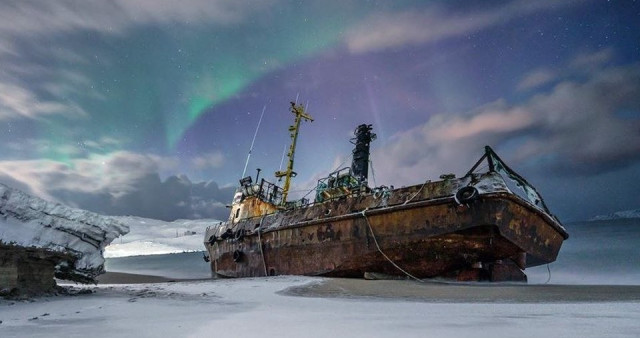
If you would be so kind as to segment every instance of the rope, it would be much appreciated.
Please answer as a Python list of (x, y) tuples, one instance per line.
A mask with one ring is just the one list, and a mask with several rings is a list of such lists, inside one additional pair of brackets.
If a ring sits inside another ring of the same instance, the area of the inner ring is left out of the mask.
[(545, 284), (545, 285), (549, 283), (551, 279), (551, 273), (550, 269), (549, 264), (547, 264), (548, 276), (548, 277), (544, 284)]
[(361, 212), (372, 235), (375, 244), (377, 249), (383, 256), (386, 259), (395, 267), (402, 272), (407, 276), (419, 282), (424, 283), (424, 281), (412, 275), (403, 269), (399, 266), (382, 251), (379, 245), (375, 235), (368, 219), (365, 213), (368, 210), (366, 209)]
[(425, 181), (418, 191), (410, 198), (406, 200), (403, 204), (404, 205), (405, 205), (415, 198), (422, 190), (426, 184), (430, 182), (430, 180), (426, 180), (428, 181)]
[(261, 229), (263, 221), (265, 217), (266, 216), (263, 216), (260, 221), (258, 228), (258, 243), (260, 250), (261, 255), (264, 269), (265, 277), (268, 276), (266, 262), (265, 257), (263, 251), (261, 237)]

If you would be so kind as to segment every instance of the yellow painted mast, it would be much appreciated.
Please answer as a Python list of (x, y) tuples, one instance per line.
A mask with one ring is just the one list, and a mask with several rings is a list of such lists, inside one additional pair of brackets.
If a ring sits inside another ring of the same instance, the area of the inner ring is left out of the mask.
[(287, 153), (288, 163), (286, 171), (276, 171), (275, 176), (278, 178), (285, 177), (285, 182), (283, 188), (283, 193), (282, 204), (286, 204), (291, 178), (297, 175), (293, 170), (295, 149), (298, 135), (299, 127), (302, 120), (303, 119), (313, 122), (313, 118), (304, 111), (304, 107), (293, 102), (291, 102), (291, 111), (295, 116), (295, 124), (289, 127), (290, 135), (292, 142)]

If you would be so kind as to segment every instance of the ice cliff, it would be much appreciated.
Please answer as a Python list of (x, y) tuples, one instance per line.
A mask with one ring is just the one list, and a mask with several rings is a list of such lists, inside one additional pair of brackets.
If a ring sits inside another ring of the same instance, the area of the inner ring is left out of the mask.
[(98, 275), (104, 271), (103, 249), (116, 238), (129, 232), (129, 227), (113, 218), (87, 211), (68, 207), (59, 204), (46, 201), (0, 184), (0, 244), (22, 247), (43, 249), (49, 251), (65, 253), (56, 266), (55, 276), (59, 278), (85, 282), (91, 282)]

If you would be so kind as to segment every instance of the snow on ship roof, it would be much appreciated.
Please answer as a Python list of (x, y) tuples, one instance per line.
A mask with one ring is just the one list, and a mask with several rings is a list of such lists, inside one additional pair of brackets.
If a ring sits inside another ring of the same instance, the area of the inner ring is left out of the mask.
[(4, 185), (0, 183), (0, 242), (27, 247), (33, 247), (71, 253), (77, 258), (74, 268), (75, 272), (91, 279), (103, 271), (104, 258), (102, 254), (104, 248), (116, 238), (129, 232), (129, 227), (112, 218), (87, 211), (68, 207), (40, 199)]

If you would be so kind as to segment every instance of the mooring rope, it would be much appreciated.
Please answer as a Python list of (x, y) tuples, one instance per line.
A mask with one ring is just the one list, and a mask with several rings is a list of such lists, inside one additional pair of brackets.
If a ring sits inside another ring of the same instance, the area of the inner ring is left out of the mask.
[(368, 210), (366, 209), (361, 212), (361, 213), (365, 219), (365, 220), (370, 231), (375, 244), (377, 249), (383, 256), (386, 259), (395, 267), (402, 272), (407, 276), (419, 282), (424, 283), (424, 281), (412, 275), (403, 269), (399, 266), (390, 258), (384, 253), (380, 247), (372, 228), (370, 223), (365, 213)]
[(265, 277), (268, 276), (266, 262), (265, 257), (263, 251), (261, 237), (261, 229), (265, 216), (262, 216), (257, 230), (258, 232), (258, 243), (260, 250), (261, 255), (263, 264)]
[(545, 264), (547, 265), (548, 275), (548, 277), (544, 284), (548, 284), (550, 282), (551, 278), (551, 273), (549, 264)]
[(430, 180), (426, 180), (428, 181), (425, 181), (418, 191), (410, 198), (404, 201), (403, 205), (405, 205), (415, 198), (422, 190), (426, 184), (430, 182)]

